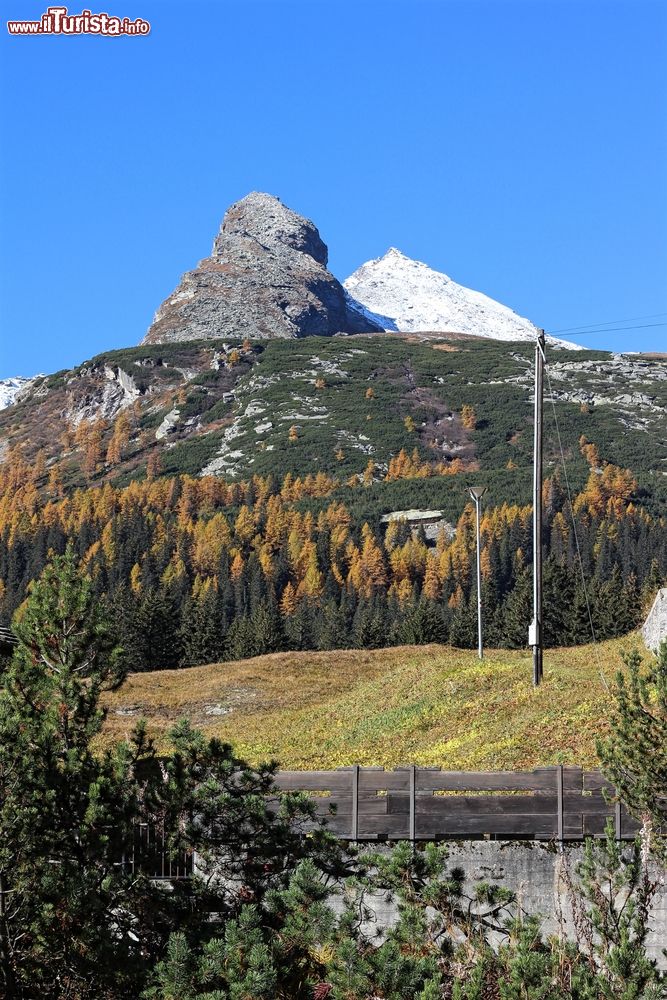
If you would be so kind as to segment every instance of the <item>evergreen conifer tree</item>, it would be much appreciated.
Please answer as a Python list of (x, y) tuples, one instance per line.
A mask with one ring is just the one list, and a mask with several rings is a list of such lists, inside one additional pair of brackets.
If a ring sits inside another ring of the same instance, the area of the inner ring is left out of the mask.
[(90, 579), (80, 576), (72, 547), (54, 559), (31, 589), (27, 603), (13, 624), (19, 641), (0, 693), (0, 993), (8, 998), (73, 996), (91, 998), (104, 995), (105, 983), (129, 989), (141, 958), (139, 938), (131, 933), (132, 880), (123, 874), (119, 861), (132, 843), (132, 822), (139, 808), (134, 768), (148, 751), (141, 735), (134, 749), (124, 745), (105, 753), (94, 753), (91, 745), (102, 725), (99, 693), (121, 680), (111, 624), (93, 593)]
[(416, 644), (443, 643), (447, 642), (449, 635), (448, 623), (439, 604), (435, 602), (421, 599), (398, 621), (395, 634), (396, 640), (399, 644)]
[(665, 997), (667, 984), (645, 952), (650, 925), (651, 906), (660, 882), (659, 873), (650, 871), (648, 853), (639, 837), (628, 846), (615, 839), (613, 823), (610, 819), (603, 839), (597, 841), (589, 837), (585, 844), (583, 860), (576, 867), (578, 883), (571, 899), (581, 954), (594, 961), (598, 972), (595, 984), (601, 996), (615, 1000), (660, 1000)]
[(478, 638), (477, 605), (474, 595), (471, 599), (464, 599), (454, 611), (451, 621), (449, 632), (449, 642), (454, 646), (471, 649), (477, 646)]
[(570, 637), (570, 620), (574, 600), (575, 582), (572, 569), (557, 562), (551, 555), (546, 559), (544, 566), (543, 585), (543, 606), (544, 628), (543, 637), (544, 645), (548, 647), (567, 645)]
[[(619, 672), (616, 679), (615, 696), (615, 710), (611, 720), (611, 733), (608, 738), (598, 740), (597, 749), (604, 773), (615, 786), (621, 799), (638, 819), (650, 823), (655, 844), (663, 858), (667, 860), (664, 831), (667, 826), (667, 643), (663, 643), (656, 656), (645, 667), (639, 653), (636, 649), (624, 655), (627, 672)], [(663, 830), (662, 840), (658, 839), (660, 830)]]
[(252, 655), (261, 655), (278, 651), (283, 647), (283, 634), (280, 617), (274, 602), (266, 598), (259, 605), (251, 617), (250, 627), (254, 642)]
[(320, 608), (315, 624), (317, 631), (317, 648), (323, 650), (342, 649), (348, 647), (350, 643), (346, 610), (336, 599), (330, 599), (323, 602)]
[(532, 617), (532, 576), (527, 570), (518, 576), (514, 587), (504, 602), (504, 643), (511, 648), (524, 648), (528, 642), (528, 630)]
[(380, 648), (386, 644), (388, 632), (388, 622), (383, 600), (375, 597), (373, 598), (360, 600), (354, 617), (352, 637), (354, 646), (361, 648)]
[(180, 665), (187, 666), (217, 662), (224, 657), (226, 632), (223, 615), (222, 603), (216, 588), (210, 586), (203, 594), (196, 598), (191, 598), (184, 604), (181, 619), (181, 654)]
[(597, 590), (593, 581), (586, 582), (581, 576), (580, 572), (575, 567), (576, 579), (572, 609), (569, 618), (569, 641), (575, 645), (588, 643), (598, 638), (595, 630), (594, 613), (596, 602)]

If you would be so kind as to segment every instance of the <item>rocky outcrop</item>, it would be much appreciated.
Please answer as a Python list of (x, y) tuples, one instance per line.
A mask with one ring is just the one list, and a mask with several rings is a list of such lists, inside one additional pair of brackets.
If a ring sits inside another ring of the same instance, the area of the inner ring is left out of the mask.
[(667, 588), (662, 588), (657, 594), (653, 605), (642, 628), (642, 634), (646, 647), (656, 653), (662, 643), (667, 641)]
[(26, 378), (18, 376), (0, 380), (0, 410), (9, 407), (19, 400), (24, 393), (33, 385), (35, 381), (44, 376), (36, 376), (32, 378)]
[(268, 194), (252, 193), (228, 208), (210, 256), (200, 262), (196, 269), (185, 274), (177, 288), (160, 307), (143, 343), (159, 343), (228, 337), (258, 339), (293, 338), (311, 335), (330, 335), (340, 332), (375, 332), (381, 327), (349, 305), (343, 287), (327, 269), (328, 251), (314, 224), (285, 206), (276, 198)]

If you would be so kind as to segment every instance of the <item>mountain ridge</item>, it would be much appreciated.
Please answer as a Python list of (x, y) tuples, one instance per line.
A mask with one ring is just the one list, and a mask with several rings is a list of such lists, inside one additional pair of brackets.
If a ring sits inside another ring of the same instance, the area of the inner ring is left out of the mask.
[[(371, 489), (363, 491), (369, 507), (381, 514), (394, 509), (451, 507), (452, 515), (464, 501), (464, 483), (480, 480), (492, 486), (499, 501), (505, 496), (529, 498), (532, 457), (532, 346), (526, 343), (509, 344), (463, 335), (378, 334), (271, 341), (209, 340), (132, 347), (104, 353), (71, 370), (36, 379), (13, 406), (0, 411), (0, 461), (17, 456), (43, 467), (44, 484), (52, 473), (66, 491), (91, 484), (125, 483), (146, 477), (213, 474), (231, 481), (257, 476), (331, 476), (342, 484), (366, 475)], [(640, 501), (655, 507), (666, 494), (667, 368), (665, 360), (596, 352), (547, 352), (554, 402), (571, 477), (586, 476), (586, 466), (578, 451), (581, 434), (597, 445), (603, 460), (633, 468), (642, 481)], [(552, 432), (545, 442), (545, 475), (560, 459)]]

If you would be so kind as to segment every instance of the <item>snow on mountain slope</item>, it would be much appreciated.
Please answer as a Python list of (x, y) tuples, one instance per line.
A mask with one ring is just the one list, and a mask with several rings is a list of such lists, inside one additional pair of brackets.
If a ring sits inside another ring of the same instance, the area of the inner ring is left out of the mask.
[[(531, 322), (484, 294), (459, 285), (446, 275), (406, 256), (393, 247), (382, 257), (365, 263), (344, 281), (343, 285), (351, 299), (349, 305), (376, 320), (382, 320), (386, 330), (404, 332), (455, 332), (508, 341), (534, 341), (537, 329)], [(548, 337), (550, 344), (579, 349), (578, 345)]]
[(19, 377), (21, 376), (0, 380), (0, 410), (12, 405), (16, 400), (19, 394), (31, 384), (37, 376), (31, 378)]

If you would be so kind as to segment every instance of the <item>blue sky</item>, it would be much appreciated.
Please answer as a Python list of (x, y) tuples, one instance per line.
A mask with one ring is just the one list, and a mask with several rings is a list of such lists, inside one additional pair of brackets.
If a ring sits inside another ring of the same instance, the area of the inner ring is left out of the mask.
[(226, 206), (253, 189), (269, 191), (315, 221), (330, 249), (330, 267), (341, 278), (391, 245), (490, 295), (552, 331), (595, 324), (640, 328), (588, 336), (581, 343), (616, 349), (661, 349), (667, 342), (667, 318), (667, 6), (657, 0), (353, 0), (175, 2), (140, 0), (87, 0), (86, 7), (150, 20), (152, 33), (143, 38), (8, 37), (5, 19), (39, 17), (48, 3), (3, 0), (0, 37), (1, 135), (0, 377), (64, 368), (106, 349), (138, 343), (162, 299), (174, 288), (182, 272), (207, 255)]

